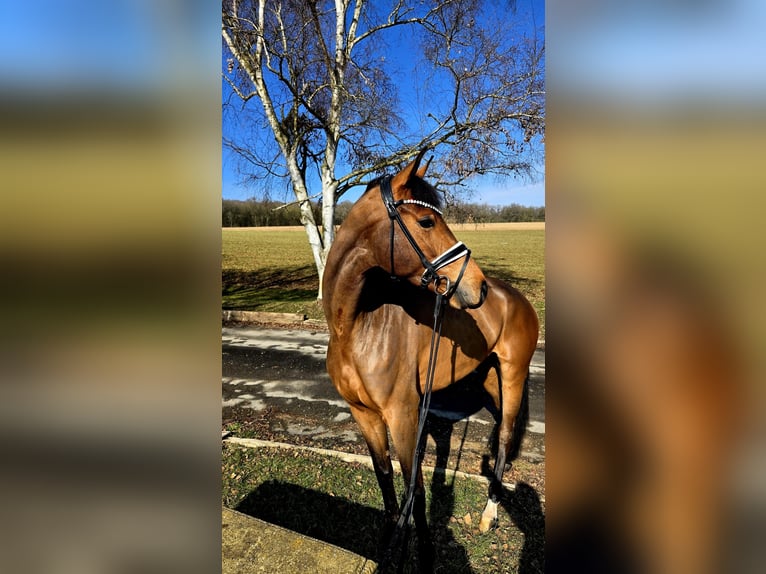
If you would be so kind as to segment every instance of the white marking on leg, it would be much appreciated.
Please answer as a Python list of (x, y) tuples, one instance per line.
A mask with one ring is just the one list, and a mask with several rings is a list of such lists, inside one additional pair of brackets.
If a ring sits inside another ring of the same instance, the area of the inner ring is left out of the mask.
[(489, 499), (485, 508), (482, 514), (479, 529), (482, 533), (486, 532), (496, 524), (497, 520), (497, 509), (498, 503)]

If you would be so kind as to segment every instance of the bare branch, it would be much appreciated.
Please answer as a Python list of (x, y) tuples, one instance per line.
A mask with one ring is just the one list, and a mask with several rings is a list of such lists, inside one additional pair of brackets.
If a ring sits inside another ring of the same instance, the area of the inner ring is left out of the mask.
[[(398, 0), (382, 3), (363, 0), (308, 1), (304, 0), (222, 0), (222, 37), (232, 57), (223, 86), (242, 101), (241, 109), (227, 108), (228, 113), (240, 115), (247, 130), (227, 135), (223, 144), (241, 159), (244, 172), (261, 179), (279, 179), (292, 186), (320, 273), (333, 236), (333, 208), (346, 191), (369, 182), (372, 178), (402, 165), (423, 148), (435, 149), (436, 159), (430, 173), (437, 184), (456, 189), (467, 187), (475, 175), (530, 175), (542, 151), (545, 127), (544, 44), (536, 38), (529, 40), (514, 35), (505, 7), (486, 0), (434, 0), (423, 4)], [(411, 28), (410, 64), (416, 68), (410, 77), (386, 57), (386, 38), (401, 41), (395, 31)], [(322, 233), (310, 207), (311, 200), (322, 197)], [(407, 115), (422, 117), (420, 126), (405, 124), (403, 102), (408, 106)], [(317, 173), (320, 189), (309, 192)]]
[(257, 92), (251, 92), (248, 94), (244, 94), (240, 89), (227, 75), (222, 73), (222, 76), (227, 82), (237, 95), (242, 99), (243, 103), (248, 101), (253, 97), (257, 95)]
[(310, 200), (318, 198), (322, 196), (322, 192), (296, 201), (283, 204), (274, 208), (272, 211), (277, 211), (289, 207), (293, 205), (301, 205), (305, 203), (310, 201)]

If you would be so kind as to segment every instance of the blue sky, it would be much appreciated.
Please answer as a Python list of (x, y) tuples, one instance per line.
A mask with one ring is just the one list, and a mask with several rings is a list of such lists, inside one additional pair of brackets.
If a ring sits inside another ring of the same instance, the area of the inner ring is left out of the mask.
[(558, 55), (549, 60), (550, 90), (652, 105), (704, 100), (725, 103), (762, 104), (766, 99), (766, 3), (762, 0), (706, 0), (702, 2), (675, 0), (626, 0), (618, 3), (595, 0), (569, 8), (566, 0), (558, 0), (550, 7), (547, 29), (550, 54)]
[[(0, 92), (9, 92), (45, 94), (52, 99), (77, 97), (80, 93), (110, 101), (116, 97), (160, 97), (178, 82), (184, 87), (189, 78), (192, 82), (202, 74), (217, 75), (221, 63), (218, 8), (200, 0), (182, 6), (151, 0), (38, 0), (32, 3), (0, 2)], [(501, 182), (489, 177), (471, 182), (475, 191), (470, 200), (494, 204), (515, 203), (544, 205), (544, 168), (541, 164), (536, 182), (507, 178)], [(221, 183), (224, 197), (249, 198), (255, 191), (241, 186), (234, 161), (224, 157)], [(544, 0), (517, 0), (516, 18), (527, 18), (531, 25), (533, 15), (538, 27), (545, 23)], [(289, 190), (274, 190), (273, 196), (291, 197)], [(404, 100), (405, 110), (415, 106)], [(417, 125), (421, 119), (412, 117), (412, 124)], [(345, 198), (353, 199), (355, 194), (352, 190)]]
[[(466, 198), (468, 201), (493, 205), (505, 205), (513, 203), (532, 206), (541, 206), (545, 204), (544, 178), (544, 165), (538, 165), (533, 179), (508, 177), (498, 180), (495, 176), (471, 179), (470, 184), (472, 191)], [(243, 184), (237, 170), (237, 160), (228, 150), (224, 150), (223, 157), (222, 192), (224, 198), (233, 199), (247, 199), (258, 194), (258, 189)], [(509, 13), (509, 17), (523, 21), (523, 31), (530, 35), (535, 27), (539, 30), (545, 25), (545, 0), (517, 0), (515, 13)], [(417, 94), (403, 89), (399, 95), (405, 120), (413, 131), (417, 131), (417, 125), (423, 121), (418, 114)], [(407, 38), (389, 41), (393, 47), (386, 52), (386, 57), (401, 64), (395, 74), (410, 74), (414, 73), (407, 55)], [(292, 200), (291, 191), (287, 187), (270, 190), (270, 195), (273, 199), (284, 200)], [(350, 190), (341, 200), (355, 200), (363, 191), (362, 187)], [(235, 128), (225, 117), (223, 126), (224, 134)], [(225, 99), (229, 90), (224, 82), (223, 89)], [(251, 105), (259, 105), (257, 101), (251, 101)], [(337, 170), (342, 173), (342, 166)]]
[(195, 76), (209, 64), (212, 54), (207, 54), (206, 29), (221, 16), (217, 8), (210, 12), (198, 2), (180, 5), (152, 0), (36, 0), (32, 2), (0, 2), (0, 88), (55, 90), (64, 93), (94, 90), (98, 91), (123, 90), (130, 94), (162, 91), (169, 81), (186, 75)]
[[(627, 101), (669, 103), (672, 97), (685, 102), (690, 95), (707, 97), (724, 104), (738, 103), (762, 105), (766, 100), (766, 3), (761, 0), (707, 0), (697, 3), (680, 0), (625, 0), (621, 2), (550, 0), (546, 11), (543, 0), (518, 0), (518, 14), (534, 12), (539, 26), (545, 21), (547, 49), (547, 90), (550, 95), (570, 95), (579, 90), (589, 97)], [(221, 59), (220, 12), (217, 5), (200, 0), (181, 4), (146, 0), (37, 0), (33, 2), (0, 2), (0, 92), (39, 93), (54, 99), (66, 94), (103, 94), (105, 99), (132, 92), (154, 96), (168, 90), (168, 79), (186, 75), (218, 85)], [(494, 204), (502, 200), (539, 205), (544, 199), (542, 182), (486, 180), (477, 184), (476, 200)], [(224, 161), (223, 194), (229, 197), (249, 197), (252, 193), (238, 186), (233, 164)], [(497, 191), (504, 186), (515, 189), (511, 195)]]

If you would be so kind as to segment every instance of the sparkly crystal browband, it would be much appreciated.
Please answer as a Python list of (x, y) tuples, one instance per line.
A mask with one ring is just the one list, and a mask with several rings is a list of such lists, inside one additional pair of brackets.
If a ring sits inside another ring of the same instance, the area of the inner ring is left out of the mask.
[(434, 206), (426, 202), (418, 200), (412, 199), (405, 199), (403, 200), (399, 200), (396, 204), (416, 204), (431, 209), (440, 215), (444, 216), (443, 215), (442, 211), (438, 209)]

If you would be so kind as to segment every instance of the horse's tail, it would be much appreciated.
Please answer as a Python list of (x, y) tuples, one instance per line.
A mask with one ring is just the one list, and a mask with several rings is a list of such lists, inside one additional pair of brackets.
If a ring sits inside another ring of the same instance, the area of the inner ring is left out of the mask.
[(526, 433), (527, 426), (529, 421), (529, 373), (527, 373), (524, 384), (519, 410), (515, 418), (508, 458), (508, 462), (515, 460), (520, 453), (522, 441)]

